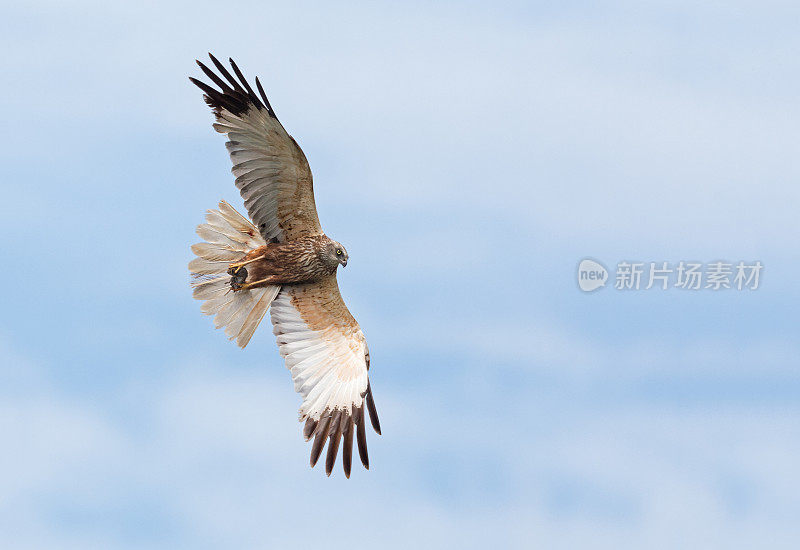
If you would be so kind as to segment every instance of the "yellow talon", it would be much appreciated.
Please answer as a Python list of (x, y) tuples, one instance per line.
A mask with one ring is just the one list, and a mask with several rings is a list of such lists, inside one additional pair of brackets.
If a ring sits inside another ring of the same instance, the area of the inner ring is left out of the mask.
[(256, 257), (249, 260), (229, 264), (229, 270), (235, 269), (234, 273), (238, 271), (241, 267), (249, 264), (256, 261), (264, 258), (264, 254), (260, 256)]
[(234, 290), (246, 290), (252, 288), (256, 285), (263, 283), (269, 282), (270, 280), (269, 278), (265, 278), (263, 279), (243, 284), (237, 289)]

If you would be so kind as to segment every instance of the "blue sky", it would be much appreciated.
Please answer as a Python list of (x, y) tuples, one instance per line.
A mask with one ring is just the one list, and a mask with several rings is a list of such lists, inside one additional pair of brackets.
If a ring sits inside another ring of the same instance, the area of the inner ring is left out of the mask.
[[(0, 458), (0, 534), (10, 548), (288, 548), (301, 546), (587, 548), (795, 548), (800, 540), (800, 374), (797, 314), (800, 77), (798, 8), (791, 2), (657, 2), (559, 3), (480, 3), (303, 5), (180, 3), (33, 2), (0, 7), (5, 131), (0, 138), (5, 305), (0, 327), (0, 435), (7, 450)], [(355, 470), (350, 480), (310, 469), (296, 414), (299, 403), (266, 324), (244, 352), (226, 340), (191, 298), (186, 267), (197, 222), (221, 197), (241, 208), (221, 138), (210, 129), (211, 116), (187, 76), (200, 74), (193, 61), (208, 51), (235, 58), (247, 75), (259, 75), (280, 118), (303, 147), (314, 172), (318, 212), (327, 233), (347, 246), (351, 260), (339, 279), (342, 293), (371, 343), (373, 385), (385, 435), (369, 439), (372, 471)], [(604, 261), (759, 260), (766, 266), (757, 292), (579, 292), (574, 268), (587, 255)]]

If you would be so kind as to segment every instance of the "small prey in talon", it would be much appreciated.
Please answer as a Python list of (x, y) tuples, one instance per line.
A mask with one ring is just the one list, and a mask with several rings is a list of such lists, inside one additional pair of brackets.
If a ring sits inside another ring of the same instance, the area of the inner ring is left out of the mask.
[(248, 271), (244, 266), (260, 260), (264, 258), (266, 247), (261, 247), (248, 252), (241, 261), (229, 264), (227, 272), (231, 277), (230, 282), (230, 286), (233, 291), (245, 290), (251, 286), (251, 283), (245, 284), (248, 276)]
[(235, 291), (242, 290), (243, 286), (248, 274), (248, 272), (246, 268), (242, 266), (237, 267), (229, 267), (227, 272), (231, 277), (230, 282), (231, 290)]

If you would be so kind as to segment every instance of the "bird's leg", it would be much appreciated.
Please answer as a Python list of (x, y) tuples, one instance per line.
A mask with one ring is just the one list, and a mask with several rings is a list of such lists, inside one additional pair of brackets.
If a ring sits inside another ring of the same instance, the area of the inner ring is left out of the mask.
[(265, 257), (266, 253), (262, 253), (262, 254), (253, 258), (243, 261), (229, 264), (228, 274), (234, 275), (241, 267), (262, 259)]
[(242, 290), (246, 290), (254, 287), (257, 285), (265, 283), (270, 283), (274, 282), (274, 278), (271, 276), (266, 278), (242, 284), (237, 284), (236, 287), (232, 286), (234, 291)]
[[(245, 290), (268, 281), (267, 279), (259, 280), (253, 282), (247, 281), (248, 276), (248, 270), (245, 266), (252, 264), (255, 262), (266, 259), (268, 248), (265, 246), (248, 251), (238, 262), (229, 263), (227, 273), (231, 275), (230, 286), (233, 291)], [(263, 269), (259, 269), (257, 264), (250, 268), (254, 277), (263, 276)]]

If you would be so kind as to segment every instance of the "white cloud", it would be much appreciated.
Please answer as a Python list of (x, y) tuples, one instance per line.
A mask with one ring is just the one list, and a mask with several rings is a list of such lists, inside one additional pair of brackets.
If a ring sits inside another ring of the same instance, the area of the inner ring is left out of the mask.
[[(363, 544), (406, 548), (409, 540), (456, 542), (468, 547), (502, 539), (508, 546), (526, 546), (532, 541), (555, 548), (641, 546), (666, 549), (700, 538), (713, 547), (738, 547), (770, 537), (771, 546), (788, 548), (797, 533), (789, 516), (799, 505), (800, 483), (793, 460), (800, 448), (796, 411), (787, 408), (690, 410), (637, 405), (601, 406), (591, 415), (578, 414), (570, 403), (555, 404), (505, 404), (503, 395), (487, 394), (492, 406), (456, 407), (461, 380), (450, 381), (450, 396), (439, 387), (412, 394), (383, 386), (378, 394), (385, 436), (370, 436), (373, 471), (356, 470), (348, 482), (338, 469), (331, 480), (307, 467), (308, 446), (302, 443), (295, 419), (297, 402), (288, 379), (244, 366), (211, 367), (188, 357), (169, 378), (133, 384), (115, 400), (78, 400), (51, 383), (39, 384), (3, 401), (0, 435), (15, 452), (4, 455), (0, 478), (4, 496), (2, 514), (21, 548), (67, 548), (100, 541), (105, 547), (134, 548), (136, 541), (114, 531), (127, 514), (144, 515), (140, 528), (149, 547), (171, 547), (166, 533), (190, 546), (285, 547), (298, 539), (339, 549), (353, 543), (339, 526), (352, 524)], [(4, 373), (21, 365), (35, 376), (48, 376), (31, 361), (4, 362)], [(78, 516), (93, 519), (70, 525)]]
[[(657, 248), (680, 242), (694, 250), (736, 243), (751, 250), (785, 244), (800, 197), (792, 146), (799, 136), (791, 121), (799, 106), (785, 91), (796, 86), (795, 34), (768, 32), (781, 24), (781, 14), (759, 10), (753, 23), (764, 27), (751, 39), (741, 15), (749, 6), (681, 10), (661, 3), (633, 10), (622, 2), (605, 9), (603, 21), (587, 18), (572, 10), (551, 13), (529, 10), (514, 18), (500, 10), (483, 17), (477, 10), (314, 7), (299, 18), (292, 7), (249, 5), (249, 19), (236, 25), (223, 24), (204, 9), (182, 5), (159, 6), (159, 17), (152, 17), (151, 6), (98, 8), (113, 20), (137, 21), (112, 30), (98, 19), (80, 18), (56, 32), (74, 46), (60, 53), (39, 41), (40, 53), (4, 62), (23, 82), (15, 102), (41, 109), (58, 122), (51, 133), (37, 139), (64, 138), (62, 125), (80, 118), (91, 141), (101, 140), (110, 123), (144, 135), (167, 134), (176, 140), (204, 134), (212, 141), (200, 100), (184, 76), (195, 71), (191, 60), (208, 49), (239, 56), (240, 64), (263, 75), (286, 124), (306, 147), (317, 175), (319, 203), (334, 213), (345, 205), (397, 208), (429, 217), (449, 206), (453, 224), (491, 231), (496, 218), (509, 218), (522, 233), (532, 228), (562, 242), (582, 241), (591, 246), (645, 244)], [(83, 85), (52, 95), (49, 83), (76, 73)], [(42, 30), (56, 17), (74, 17), (51, 7), (39, 16)], [(17, 156), (29, 154), (25, 139), (16, 140)], [(97, 32), (108, 39), (102, 52), (96, 52)], [(80, 66), (67, 61), (83, 55)]]

